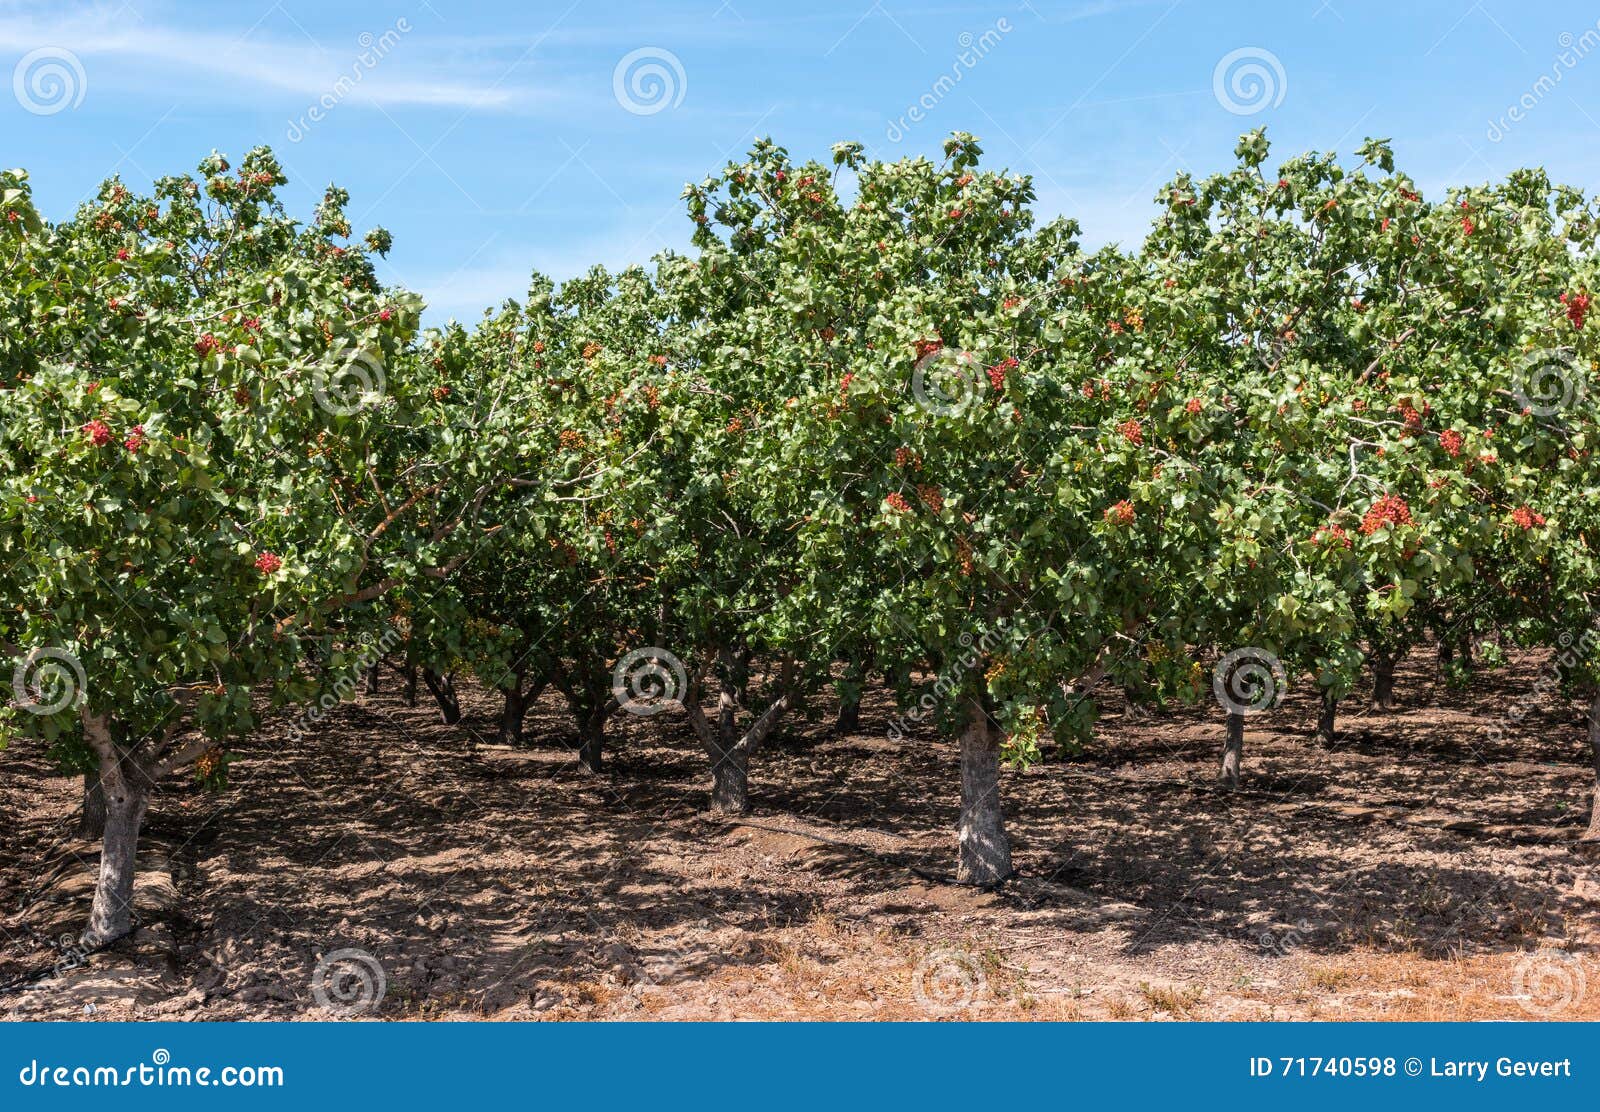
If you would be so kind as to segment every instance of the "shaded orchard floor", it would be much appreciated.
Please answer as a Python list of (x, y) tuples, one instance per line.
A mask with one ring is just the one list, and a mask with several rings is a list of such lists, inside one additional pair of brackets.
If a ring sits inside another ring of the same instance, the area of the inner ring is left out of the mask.
[[(1019, 875), (993, 894), (949, 885), (957, 804), (954, 748), (925, 735), (889, 740), (887, 695), (870, 692), (859, 733), (839, 738), (826, 721), (793, 723), (755, 762), (751, 814), (735, 821), (704, 814), (707, 768), (680, 715), (617, 719), (606, 773), (593, 777), (574, 761), (575, 733), (553, 698), (530, 713), (527, 749), (473, 743), (473, 730), (492, 737), (495, 702), (469, 690), (464, 724), (441, 726), (429, 706), (407, 709), (391, 690), (339, 709), (300, 742), (276, 722), (243, 744), (223, 795), (169, 784), (152, 809), (139, 889), (140, 936), (0, 998), (0, 1014), (28, 1017), (275, 1019), (327, 1016), (312, 987), (319, 960), (338, 950), (364, 950), (383, 972), (376, 1018), (1363, 1018), (1600, 1017), (1600, 968), (1595, 953), (1600, 877), (1572, 845), (1585, 823), (1589, 784), (1580, 707), (1547, 694), (1512, 721), (1507, 710), (1529, 700), (1540, 658), (1481, 675), (1469, 693), (1444, 691), (1420, 655), (1401, 668), (1397, 711), (1380, 715), (1353, 698), (1342, 710), (1343, 746), (1330, 754), (1310, 744), (1315, 708), (1303, 689), (1249, 726), (1243, 789), (1227, 794), (1213, 784), (1222, 720), (1212, 707), (1144, 715), (1112, 703), (1089, 752), (1004, 777)], [(51, 946), (81, 918), (97, 849), (70, 837), (76, 785), (50, 774), (40, 752), (18, 745), (0, 791), (0, 984), (61, 959)], [(1491, 743), (1483, 727), (1498, 720), (1508, 729)]]

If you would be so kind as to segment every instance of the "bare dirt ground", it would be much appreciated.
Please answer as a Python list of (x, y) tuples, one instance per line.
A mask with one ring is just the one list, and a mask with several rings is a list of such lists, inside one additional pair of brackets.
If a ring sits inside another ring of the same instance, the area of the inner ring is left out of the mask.
[[(140, 872), (138, 936), (74, 968), (60, 941), (83, 922), (97, 848), (71, 838), (78, 784), (51, 774), (41, 751), (17, 747), (0, 787), (0, 985), (61, 966), (0, 996), (0, 1017), (255, 1020), (328, 1017), (349, 994), (375, 1019), (1358, 1019), (1599, 1018), (1600, 868), (1575, 851), (1591, 787), (1580, 708), (1553, 695), (1531, 698), (1541, 658), (1482, 675), (1469, 693), (1446, 692), (1420, 653), (1401, 668), (1397, 711), (1380, 715), (1355, 696), (1341, 707), (1342, 746), (1330, 753), (1311, 744), (1315, 708), (1302, 687), (1279, 710), (1249, 720), (1243, 789), (1230, 795), (1213, 784), (1222, 723), (1214, 708), (1148, 715), (1108, 706), (1096, 745), (1082, 756), (1004, 775), (1018, 875), (992, 894), (951, 885), (958, 782), (953, 748), (928, 737), (887, 738), (888, 698), (870, 692), (859, 734), (837, 737), (827, 720), (792, 723), (754, 762), (751, 814), (735, 821), (705, 815), (707, 765), (678, 715), (616, 720), (606, 774), (590, 776), (574, 761), (575, 732), (554, 698), (530, 713), (526, 750), (471, 743), (473, 729), (491, 737), (495, 702), (470, 691), (463, 725), (440, 726), (430, 704), (408, 709), (391, 689), (339, 709), (300, 743), (275, 722), (243, 744), (225, 793), (169, 784), (152, 807)], [(1498, 742), (1482, 731), (1496, 720), (1508, 726)]]

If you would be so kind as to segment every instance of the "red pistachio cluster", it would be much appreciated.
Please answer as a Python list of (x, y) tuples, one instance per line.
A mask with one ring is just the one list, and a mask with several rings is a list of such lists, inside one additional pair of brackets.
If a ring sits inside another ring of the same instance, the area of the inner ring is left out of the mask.
[(1105, 518), (1107, 522), (1115, 526), (1129, 526), (1135, 521), (1135, 511), (1132, 503), (1127, 500), (1120, 500), (1105, 511)]
[(1371, 535), (1386, 526), (1395, 527), (1412, 524), (1411, 512), (1405, 500), (1396, 495), (1386, 495), (1375, 501), (1364, 516), (1360, 528), (1361, 535)]
[(1576, 330), (1582, 330), (1590, 302), (1588, 293), (1561, 293), (1559, 300), (1565, 307), (1567, 316)]

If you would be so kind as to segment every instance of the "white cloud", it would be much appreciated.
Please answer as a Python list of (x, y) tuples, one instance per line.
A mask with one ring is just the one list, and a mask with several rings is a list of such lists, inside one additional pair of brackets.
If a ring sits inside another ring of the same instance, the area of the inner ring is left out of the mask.
[(129, 67), (143, 81), (159, 81), (182, 85), (202, 78), (208, 91), (231, 85), (278, 91), (312, 101), (341, 87), (341, 101), (379, 106), (424, 105), (480, 109), (507, 109), (555, 99), (550, 92), (508, 83), (504, 69), (492, 69), (466, 78), (430, 64), (425, 31), (403, 20), (373, 27), (359, 39), (322, 46), (302, 36), (287, 37), (262, 25), (237, 33), (139, 23), (131, 13), (115, 16), (103, 10), (77, 10), (37, 15), (0, 15), (0, 52), (24, 53), (42, 46), (58, 46), (74, 52), (90, 69), (98, 58)]

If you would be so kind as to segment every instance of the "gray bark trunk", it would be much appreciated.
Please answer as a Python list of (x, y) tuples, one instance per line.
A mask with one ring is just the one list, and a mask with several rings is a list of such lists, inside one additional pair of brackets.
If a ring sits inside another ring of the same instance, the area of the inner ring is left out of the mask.
[(607, 716), (603, 710), (592, 713), (580, 722), (580, 742), (579, 761), (590, 773), (600, 773), (603, 769), (604, 753), (604, 739)]
[(434, 697), (440, 709), (441, 721), (447, 725), (457, 724), (461, 718), (460, 704), (450, 674), (441, 675), (429, 669), (422, 669), (422, 679)]
[(1012, 873), (1011, 846), (1006, 832), (1000, 795), (999, 770), (1000, 745), (983, 708), (974, 702), (960, 740), (961, 812), (958, 830), (958, 883), (986, 886), (996, 885)]
[(98, 840), (104, 837), (106, 819), (105, 795), (101, 785), (99, 772), (97, 768), (83, 774), (83, 800), (78, 829), (78, 837), (88, 840)]
[(133, 920), (132, 909), (138, 836), (149, 801), (149, 785), (143, 773), (131, 760), (121, 761), (114, 758), (101, 761), (100, 780), (105, 799), (106, 819), (100, 866), (88, 927), (81, 940), (88, 947), (102, 946), (131, 933)]
[(1336, 744), (1336, 719), (1337, 699), (1330, 690), (1325, 689), (1322, 693), (1317, 728), (1317, 739), (1322, 746), (1330, 748)]
[(522, 686), (521, 677), (516, 677), (514, 686), (503, 691), (504, 703), (498, 735), (498, 739), (501, 744), (519, 747), (522, 743), (527, 702)]
[[(725, 678), (714, 723), (706, 717), (701, 706), (701, 673), (691, 685), (685, 705), (692, 726), (711, 762), (713, 778), (710, 806), (714, 812), (728, 814), (744, 813), (748, 808), (748, 771), (750, 759), (761, 747), (793, 703), (794, 691), (784, 691), (742, 734), (737, 730), (738, 712), (742, 702), (734, 685)], [(731, 657), (725, 653), (722, 658), (726, 661)]]
[(1224, 786), (1230, 789), (1237, 789), (1240, 781), (1244, 740), (1244, 715), (1231, 713), (1227, 715), (1225, 741), (1221, 762), (1220, 779)]
[(713, 758), (713, 783), (711, 795), (711, 809), (715, 812), (725, 814), (744, 814), (749, 808), (748, 785), (748, 755), (746, 750), (736, 747), (719, 758)]
[(1384, 654), (1373, 654), (1372, 665), (1374, 679), (1373, 694), (1374, 703), (1378, 709), (1386, 711), (1393, 709), (1394, 672), (1397, 658)]

